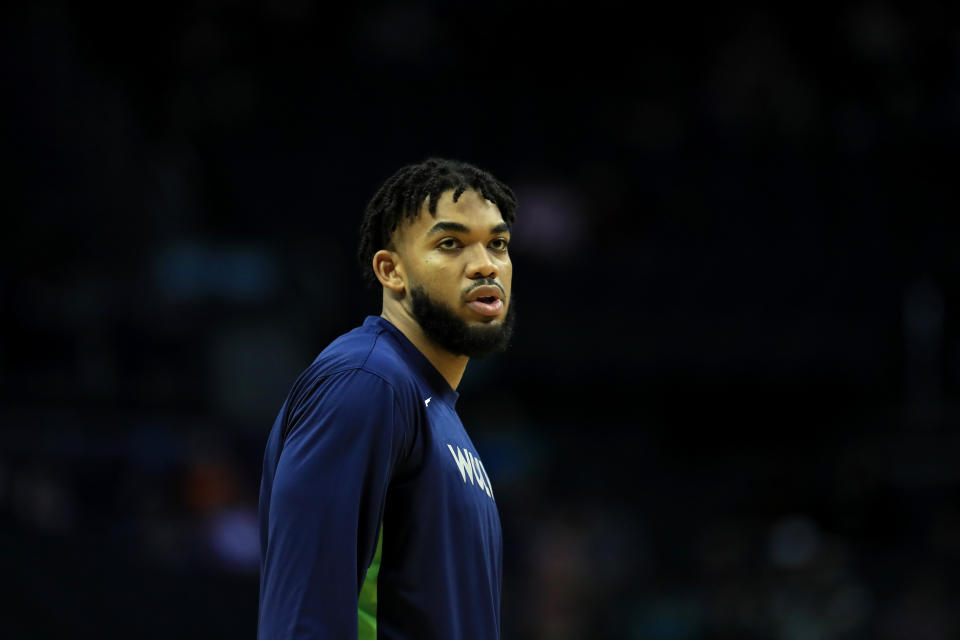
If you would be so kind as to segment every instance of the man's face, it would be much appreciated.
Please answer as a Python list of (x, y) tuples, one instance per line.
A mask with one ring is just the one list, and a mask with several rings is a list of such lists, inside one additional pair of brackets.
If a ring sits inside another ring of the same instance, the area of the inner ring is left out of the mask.
[(454, 203), (451, 190), (443, 193), (439, 199), (435, 218), (424, 206), (418, 218), (398, 228), (395, 240), (404, 268), (408, 293), (405, 304), (428, 337), (451, 353), (477, 357), (505, 349), (510, 338), (515, 314), (511, 304), (512, 267), (508, 249), (510, 233), (498, 208), (475, 191), (468, 190)]

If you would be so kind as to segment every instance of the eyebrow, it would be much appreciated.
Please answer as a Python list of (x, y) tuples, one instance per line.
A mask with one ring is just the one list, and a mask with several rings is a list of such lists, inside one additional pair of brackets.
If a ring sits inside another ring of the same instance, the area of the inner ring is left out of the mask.
[[(445, 231), (451, 232), (470, 233), (470, 228), (460, 223), (447, 221), (440, 221), (435, 224), (428, 230), (426, 235), (429, 236)], [(509, 232), (510, 228), (508, 224), (504, 222), (493, 227), (489, 233), (493, 234)]]

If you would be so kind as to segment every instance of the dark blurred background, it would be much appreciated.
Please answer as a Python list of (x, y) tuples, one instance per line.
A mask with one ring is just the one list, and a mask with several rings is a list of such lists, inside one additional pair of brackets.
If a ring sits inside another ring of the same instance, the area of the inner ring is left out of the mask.
[(253, 638), (256, 624), (258, 548), (255, 515), (263, 442), (294, 378), (332, 338), (379, 312), (379, 296), (363, 288), (353, 255), (361, 209), (381, 181), (401, 165), (438, 154), (474, 162), (513, 185), (521, 201), (513, 248), (520, 324), (508, 354), (471, 363), (461, 388), (461, 415), (493, 477), (505, 532), (504, 637), (518, 639), (943, 639), (960, 637), (960, 274), (957, 178), (960, 131), (960, 29), (955, 5), (838, 4), (828, 10), (726, 6), (715, 10), (509, 3), (256, 3), (224, 0), (122, 5), (56, 2), (20, 3), (0, 22), (3, 212), (0, 302), (0, 637)]

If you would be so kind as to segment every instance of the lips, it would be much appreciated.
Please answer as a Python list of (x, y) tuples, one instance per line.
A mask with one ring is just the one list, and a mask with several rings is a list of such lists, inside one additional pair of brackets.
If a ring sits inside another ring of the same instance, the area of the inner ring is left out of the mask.
[(467, 302), (468, 307), (481, 314), (482, 315), (493, 316), (497, 315), (502, 311), (503, 305), (502, 301), (498, 298), (481, 298), (479, 299)]
[(503, 302), (502, 300), (503, 292), (498, 286), (489, 286), (485, 285), (473, 289), (467, 297), (466, 301), (466, 305), (481, 315), (490, 316), (496, 316), (503, 310)]

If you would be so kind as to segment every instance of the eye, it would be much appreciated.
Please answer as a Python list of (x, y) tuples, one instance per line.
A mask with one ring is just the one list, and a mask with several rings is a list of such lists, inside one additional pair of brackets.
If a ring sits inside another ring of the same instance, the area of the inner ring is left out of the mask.
[(507, 250), (509, 245), (509, 241), (505, 238), (497, 238), (491, 241), (490, 247), (497, 251), (503, 252)]
[(447, 250), (452, 250), (456, 249), (460, 247), (459, 241), (455, 238), (446, 238), (439, 242), (437, 246), (442, 249)]

